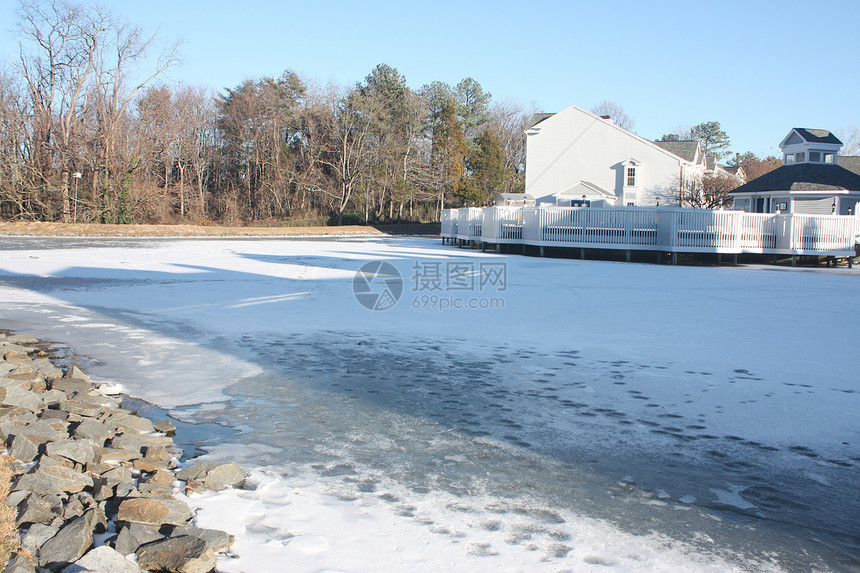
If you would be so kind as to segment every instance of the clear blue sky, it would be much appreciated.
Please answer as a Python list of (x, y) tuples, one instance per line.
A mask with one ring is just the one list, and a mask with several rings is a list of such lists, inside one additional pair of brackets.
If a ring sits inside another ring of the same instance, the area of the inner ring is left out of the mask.
[[(115, 0), (102, 3), (124, 18), (165, 39), (183, 38), (183, 65), (171, 71), (169, 78), (218, 90), (267, 75), (276, 76), (288, 68), (320, 82), (352, 83), (363, 79), (379, 62), (395, 66), (415, 90), (435, 79), (453, 84), (471, 76), (497, 99), (511, 99), (543, 111), (558, 111), (574, 103), (587, 109), (605, 99), (619, 103), (636, 122), (635, 132), (652, 139), (678, 128), (716, 119), (731, 138), (733, 152), (777, 153), (779, 141), (795, 126), (836, 130), (860, 125), (857, 25), (860, 20), (860, 0), (702, 1), (632, 1), (428, 2), (362, 2), (331, 0), (327, 2), (158, 0), (132, 2)], [(5, 32), (14, 26), (17, 0), (0, 0), (0, 21)], [(12, 34), (2, 34), (0, 55), (5, 63), (18, 56)]]

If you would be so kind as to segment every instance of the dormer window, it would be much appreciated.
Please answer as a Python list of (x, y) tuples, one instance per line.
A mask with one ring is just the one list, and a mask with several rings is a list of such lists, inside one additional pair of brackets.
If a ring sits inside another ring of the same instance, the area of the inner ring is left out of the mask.
[(821, 152), (817, 151), (810, 151), (809, 154), (809, 162), (813, 163), (817, 163), (821, 161)]
[(797, 163), (801, 163), (805, 162), (806, 156), (805, 152), (801, 152), (796, 154), (796, 161)]
[(631, 187), (636, 187), (636, 167), (632, 166), (628, 166), (626, 169), (626, 186)]
[(824, 163), (831, 163), (829, 164), (835, 163), (835, 159), (836, 155), (835, 153), (825, 153), (824, 156)]
[(795, 158), (794, 154), (786, 154), (784, 157), (784, 162), (786, 165), (790, 165), (795, 163)]

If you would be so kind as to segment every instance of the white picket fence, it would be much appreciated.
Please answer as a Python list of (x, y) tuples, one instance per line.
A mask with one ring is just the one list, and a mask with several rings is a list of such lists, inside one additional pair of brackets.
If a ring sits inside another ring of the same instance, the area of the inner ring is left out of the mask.
[(782, 214), (760, 214), (737, 211), (666, 208), (506, 207), (450, 209), (443, 212), (441, 237), (477, 243), (612, 249), (740, 254), (745, 253), (811, 255), (844, 257), (853, 255), (860, 228), (860, 219), (856, 216)]

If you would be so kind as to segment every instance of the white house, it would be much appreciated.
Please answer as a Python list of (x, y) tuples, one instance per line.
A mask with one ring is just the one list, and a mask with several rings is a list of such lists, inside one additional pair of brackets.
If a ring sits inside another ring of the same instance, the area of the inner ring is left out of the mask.
[(648, 206), (677, 203), (680, 187), (703, 175), (707, 168), (707, 161), (699, 143), (695, 141), (652, 142), (624, 129), (612, 122), (610, 118), (596, 115), (574, 105), (558, 113), (536, 115), (527, 131), (526, 192), (535, 198), (537, 204), (611, 206)]
[(843, 143), (828, 130), (793, 128), (780, 144), (783, 155), (783, 166), (751, 181), (730, 192), (735, 209), (759, 213), (840, 214), (844, 215), (854, 214), (860, 198), (860, 161), (854, 157), (842, 157), (838, 155)]

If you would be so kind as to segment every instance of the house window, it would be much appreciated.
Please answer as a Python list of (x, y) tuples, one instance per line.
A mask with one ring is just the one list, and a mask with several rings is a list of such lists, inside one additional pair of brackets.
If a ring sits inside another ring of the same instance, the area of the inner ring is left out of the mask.
[(799, 163), (805, 162), (805, 153), (803, 152), (796, 154), (796, 162)]
[(629, 187), (636, 187), (636, 167), (627, 167), (626, 172), (626, 185)]
[(833, 153), (825, 153), (824, 156), (824, 163), (834, 163), (835, 161), (835, 154)]
[(821, 161), (821, 153), (817, 151), (810, 151), (809, 154), (809, 161), (812, 162), (816, 162), (816, 163)]
[(795, 158), (794, 154), (786, 154), (784, 158), (784, 163), (787, 165), (793, 164), (795, 162)]

